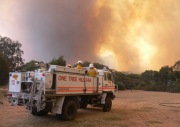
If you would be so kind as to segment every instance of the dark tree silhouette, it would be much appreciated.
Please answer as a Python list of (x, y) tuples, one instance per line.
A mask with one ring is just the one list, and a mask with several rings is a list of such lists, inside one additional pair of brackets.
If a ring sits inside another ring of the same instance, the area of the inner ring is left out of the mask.
[(50, 64), (64, 66), (66, 66), (66, 59), (65, 61), (64, 56), (61, 56), (57, 59), (53, 58), (49, 63)]
[(8, 63), (5, 58), (4, 58), (2, 54), (0, 54), (0, 85), (5, 85), (6, 84), (8, 80), (9, 68)]
[(22, 54), (24, 53), (21, 49), (22, 44), (17, 41), (14, 41), (7, 37), (1, 37), (0, 35), (0, 52), (8, 62), (9, 63), (10, 71), (15, 71), (20, 69), (20, 68), (24, 63), (24, 59), (22, 58)]

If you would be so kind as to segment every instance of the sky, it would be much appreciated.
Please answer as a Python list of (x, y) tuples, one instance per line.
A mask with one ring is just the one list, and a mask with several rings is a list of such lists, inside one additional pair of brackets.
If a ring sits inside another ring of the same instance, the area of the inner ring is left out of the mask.
[(68, 64), (75, 64), (78, 60), (102, 63), (119, 71), (125, 71), (137, 73), (143, 72), (146, 70), (158, 70), (163, 66), (167, 65), (172, 66), (176, 61), (180, 60), (180, 1), (178, 0), (0, 0), (0, 35), (4, 37), (9, 37), (13, 40), (19, 41), (22, 45), (22, 49), (24, 53), (23, 57), (26, 62), (33, 60), (48, 62), (63, 55)]

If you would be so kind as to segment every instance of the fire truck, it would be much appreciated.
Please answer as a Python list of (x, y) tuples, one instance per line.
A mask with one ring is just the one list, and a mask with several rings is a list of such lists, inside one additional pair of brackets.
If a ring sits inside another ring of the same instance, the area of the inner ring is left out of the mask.
[(77, 113), (77, 109), (86, 109), (88, 104), (94, 107), (101, 107), (104, 112), (110, 112), (112, 105), (112, 101), (115, 97), (115, 85), (113, 82), (113, 77), (111, 72), (107, 69), (98, 70), (98, 73), (96, 77), (91, 77), (87, 75), (86, 69), (79, 70), (74, 68), (67, 67), (54, 65), (50, 65), (48, 71), (34, 72), (34, 76), (33, 81), (30, 88), (28, 101), (25, 102), (26, 108), (29, 109), (32, 115), (39, 116), (46, 115), (50, 112), (56, 115), (62, 119), (67, 121), (75, 119)]

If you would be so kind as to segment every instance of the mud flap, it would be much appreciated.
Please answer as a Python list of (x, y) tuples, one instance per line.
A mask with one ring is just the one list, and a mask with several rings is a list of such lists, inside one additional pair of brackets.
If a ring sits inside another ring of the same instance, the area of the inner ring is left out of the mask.
[(62, 112), (63, 104), (65, 99), (64, 95), (63, 97), (57, 97), (53, 108), (52, 108), (51, 112), (57, 114), (61, 114)]

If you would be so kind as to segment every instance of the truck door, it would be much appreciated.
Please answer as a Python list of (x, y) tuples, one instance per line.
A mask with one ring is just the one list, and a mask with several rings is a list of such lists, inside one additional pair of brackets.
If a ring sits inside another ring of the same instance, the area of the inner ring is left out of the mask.
[(84, 79), (85, 89), (86, 89), (85, 93), (97, 93), (97, 86), (98, 78), (96, 77), (85, 76)]
[(103, 91), (111, 91), (113, 87), (111, 86), (113, 85), (111, 79), (111, 74), (109, 73), (104, 73), (103, 80)]

